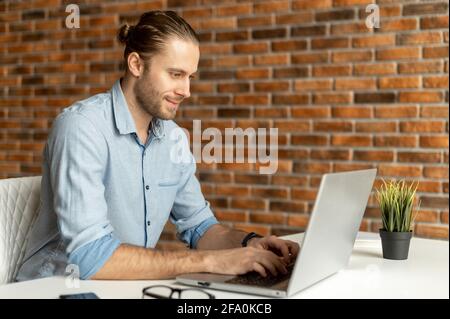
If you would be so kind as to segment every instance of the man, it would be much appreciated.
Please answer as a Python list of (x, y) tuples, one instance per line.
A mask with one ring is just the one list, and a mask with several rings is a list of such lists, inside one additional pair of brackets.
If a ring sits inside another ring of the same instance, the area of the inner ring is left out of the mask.
[[(219, 224), (202, 194), (195, 173), (196, 169), (192, 154), (187, 150), (191, 160), (179, 162), (171, 160), (170, 153), (177, 142), (169, 138), (172, 131), (179, 127), (172, 121), (181, 102), (190, 96), (190, 79), (196, 74), (199, 58), (199, 44), (196, 34), (188, 24), (173, 11), (144, 13), (136, 26), (122, 26), (118, 39), (125, 44), (124, 54), (126, 69), (124, 77), (117, 81), (110, 91), (78, 102), (63, 111), (55, 121), (44, 151), (41, 208), (28, 245), (24, 263), (16, 280), (21, 280), (64, 273), (67, 264), (78, 265), (81, 279), (156, 279), (171, 278), (179, 274), (194, 272), (210, 272), (224, 274), (242, 274), (255, 270), (262, 275), (286, 273), (286, 266), (297, 256), (299, 248), (296, 243), (282, 240), (274, 236), (260, 237), (229, 228)], [(185, 251), (161, 251), (153, 249), (168, 218), (176, 225), (178, 237), (193, 249)]]

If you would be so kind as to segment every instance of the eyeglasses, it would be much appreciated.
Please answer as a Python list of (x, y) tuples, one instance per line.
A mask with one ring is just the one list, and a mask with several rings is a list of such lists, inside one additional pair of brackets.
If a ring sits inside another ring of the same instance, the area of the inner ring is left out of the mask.
[[(156, 299), (172, 299), (176, 298), (181, 299), (215, 299), (215, 296), (211, 294), (200, 289), (191, 288), (183, 289), (173, 288), (169, 286), (159, 285), (150, 286), (143, 289), (142, 294), (143, 292), (142, 299), (158, 298)], [(178, 296), (179, 297), (175, 297), (177, 292)]]

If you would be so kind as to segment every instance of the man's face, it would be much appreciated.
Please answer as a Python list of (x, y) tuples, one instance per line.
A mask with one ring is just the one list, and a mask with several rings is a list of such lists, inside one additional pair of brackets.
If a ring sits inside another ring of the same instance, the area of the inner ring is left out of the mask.
[(152, 57), (145, 70), (142, 77), (138, 79), (134, 89), (135, 96), (139, 106), (153, 117), (165, 120), (169, 120), (174, 119), (177, 110), (182, 100), (190, 96), (190, 81), (197, 70), (200, 55), (198, 45), (190, 41), (173, 38), (168, 41), (164, 50), (160, 53)]

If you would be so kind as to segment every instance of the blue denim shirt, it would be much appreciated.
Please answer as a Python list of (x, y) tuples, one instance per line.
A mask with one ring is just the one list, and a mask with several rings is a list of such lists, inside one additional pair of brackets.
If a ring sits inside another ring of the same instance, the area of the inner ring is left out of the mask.
[[(151, 249), (155, 246), (168, 219), (176, 226), (178, 238), (183, 241), (191, 248), (195, 248), (198, 240), (217, 221), (202, 194), (200, 185), (195, 175), (196, 166), (185, 135), (172, 133), (180, 129), (173, 121), (153, 120), (146, 143), (142, 144), (136, 133), (136, 128), (118, 80), (110, 91), (80, 101), (65, 109), (55, 120), (45, 148), (41, 192), (41, 207), (28, 242), (24, 262), (17, 277), (18, 281), (64, 273), (67, 263), (78, 265), (81, 279), (88, 279), (99, 270), (122, 242)], [(173, 160), (171, 153), (181, 150), (185, 155), (184, 160)]]

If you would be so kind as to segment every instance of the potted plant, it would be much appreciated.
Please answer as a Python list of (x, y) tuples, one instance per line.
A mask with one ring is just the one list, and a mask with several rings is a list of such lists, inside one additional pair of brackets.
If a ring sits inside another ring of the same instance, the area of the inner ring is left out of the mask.
[[(391, 181), (388, 183), (383, 180), (383, 184), (377, 191), (377, 199), (380, 207), (382, 218), (383, 228), (379, 230), (382, 243), (383, 258), (397, 260), (404, 260), (408, 258), (409, 247), (412, 234), (412, 230), (411, 226), (417, 215), (418, 210), (414, 208), (414, 204), (416, 192), (418, 185), (413, 183), (409, 186), (403, 181)], [(421, 206), (419, 201), (417, 207)]]

